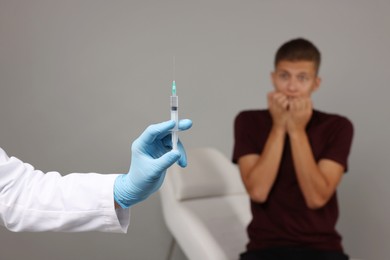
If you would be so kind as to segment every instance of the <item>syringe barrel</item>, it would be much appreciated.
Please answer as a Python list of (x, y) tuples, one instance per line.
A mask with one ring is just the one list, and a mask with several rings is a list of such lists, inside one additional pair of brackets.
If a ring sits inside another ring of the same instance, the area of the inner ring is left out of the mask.
[(172, 96), (170, 97), (170, 101), (171, 111), (173, 107), (174, 108), (177, 110), (178, 106), (178, 96)]
[(171, 116), (171, 120), (173, 120), (177, 123), (176, 124), (174, 128), (173, 131), (178, 131), (178, 120), (179, 122), (178, 113), (178, 96), (171, 96), (170, 99), (170, 106)]

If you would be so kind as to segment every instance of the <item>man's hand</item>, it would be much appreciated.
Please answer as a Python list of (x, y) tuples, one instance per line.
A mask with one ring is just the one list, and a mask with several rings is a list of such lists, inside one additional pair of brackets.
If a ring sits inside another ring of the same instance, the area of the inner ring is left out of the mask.
[[(171, 131), (175, 125), (173, 120), (149, 126), (132, 144), (132, 157), (130, 169), (128, 174), (119, 175), (115, 181), (114, 190), (114, 197), (116, 202), (123, 208), (127, 208), (145, 199), (160, 188), (163, 182), (167, 168), (176, 162), (182, 167), (186, 167), (187, 160), (184, 148), (180, 141), (178, 143), (178, 150), (172, 150)], [(188, 130), (192, 125), (192, 121), (187, 119), (179, 121), (179, 130)]]
[(313, 112), (312, 103), (311, 99), (308, 97), (301, 97), (299, 98), (293, 98), (289, 100), (289, 104), (287, 124), (287, 130), (290, 135), (296, 131), (305, 131), (307, 125), (311, 117)]
[(273, 122), (273, 126), (282, 130), (286, 131), (286, 127), (287, 119), (288, 115), (289, 101), (287, 96), (279, 92), (270, 92), (268, 95), (268, 105), (270, 113), (272, 117)]

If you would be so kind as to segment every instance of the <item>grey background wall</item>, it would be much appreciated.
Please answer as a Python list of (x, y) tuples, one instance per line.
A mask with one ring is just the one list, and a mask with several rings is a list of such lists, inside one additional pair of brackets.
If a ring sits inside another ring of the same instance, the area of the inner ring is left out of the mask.
[[(273, 68), (273, 57), (277, 47), (289, 39), (302, 36), (312, 40), (322, 51), (323, 61), (320, 73), (324, 82), (314, 98), (316, 108), (346, 115), (354, 122), (356, 132), (350, 160), (350, 168), (339, 189), (341, 212), (338, 228), (343, 235), (345, 248), (350, 255), (364, 259), (389, 259), (388, 246), (390, 231), (388, 199), (390, 195), (388, 167), (389, 155), (389, 89), (390, 61), (389, 1), (308, 1), (235, 1), (219, 0), (185, 1), (116, 1), (0, 0), (0, 145), (8, 154), (19, 158), (44, 171), (56, 170), (64, 174), (72, 172), (97, 172), (101, 173), (126, 172), (129, 166), (131, 142), (151, 123), (163, 121), (169, 118), (169, 99), (173, 56), (176, 56), (176, 78), (181, 105), (181, 116), (191, 118), (194, 123), (193, 129), (180, 135), (187, 148), (212, 145), (230, 157), (233, 144), (233, 119), (240, 110), (266, 107), (265, 94), (271, 90), (269, 75)], [(48, 233), (13, 233), (0, 228), (1, 259), (163, 259), (167, 256), (171, 236), (164, 225), (158, 194), (133, 208), (129, 232), (125, 235), (97, 233), (70, 234)], [(186, 259), (179, 251), (175, 259)]]

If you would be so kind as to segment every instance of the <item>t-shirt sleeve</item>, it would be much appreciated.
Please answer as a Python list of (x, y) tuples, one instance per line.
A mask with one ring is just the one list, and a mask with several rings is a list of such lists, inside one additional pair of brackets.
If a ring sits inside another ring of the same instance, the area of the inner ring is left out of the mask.
[(344, 117), (340, 117), (337, 123), (337, 126), (330, 137), (327, 147), (321, 157), (323, 159), (329, 159), (334, 161), (340, 164), (344, 167), (344, 172), (347, 172), (348, 168), (348, 158), (352, 144), (353, 134), (353, 124), (348, 119)]
[(250, 130), (252, 129), (250, 125), (251, 121), (250, 114), (246, 112), (240, 112), (236, 117), (234, 123), (234, 144), (232, 160), (233, 163), (237, 163), (240, 157), (248, 154), (252, 154), (259, 153), (259, 147), (257, 147), (255, 142), (251, 138)]

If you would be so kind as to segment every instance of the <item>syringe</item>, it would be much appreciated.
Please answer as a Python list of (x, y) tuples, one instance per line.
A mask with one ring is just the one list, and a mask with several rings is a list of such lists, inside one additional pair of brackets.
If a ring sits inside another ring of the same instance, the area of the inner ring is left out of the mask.
[(171, 116), (171, 120), (174, 120), (175, 122), (175, 126), (172, 131), (172, 148), (173, 150), (177, 150), (178, 136), (178, 126), (179, 122), (178, 111), (178, 97), (176, 93), (176, 85), (175, 81), (173, 81), (172, 86), (172, 95), (170, 98), (170, 104)]

